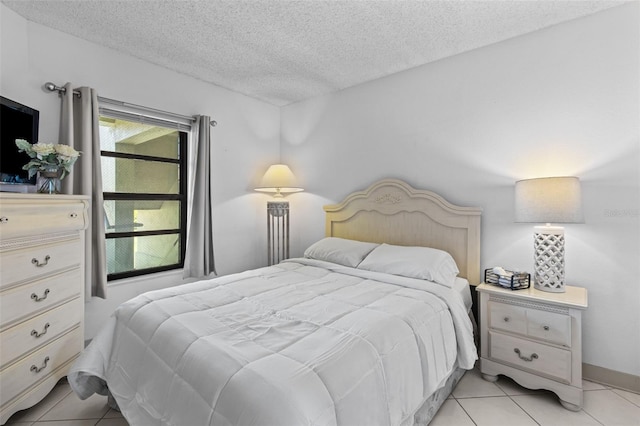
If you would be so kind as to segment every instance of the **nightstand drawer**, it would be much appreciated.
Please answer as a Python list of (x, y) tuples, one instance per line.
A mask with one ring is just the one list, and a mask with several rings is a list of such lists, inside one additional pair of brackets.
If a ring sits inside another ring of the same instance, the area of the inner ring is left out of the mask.
[(557, 380), (567, 383), (571, 383), (571, 352), (560, 348), (554, 347), (531, 341), (493, 332), (489, 332), (490, 342), (489, 353), (489, 357), (497, 361), (507, 363), (522, 369), (530, 370), (536, 374), (540, 374), (552, 377)]
[(568, 347), (571, 347), (571, 318), (569, 315), (550, 311), (493, 301), (488, 301), (489, 319), (489, 326), (491, 329), (504, 331), (546, 341)]
[(536, 338), (568, 347), (571, 347), (571, 318), (569, 315), (529, 309), (527, 311), (527, 335)]
[(518, 334), (527, 335), (526, 309), (522, 307), (501, 303), (493, 302), (489, 302), (489, 318), (490, 322), (489, 326), (493, 329), (502, 330)]

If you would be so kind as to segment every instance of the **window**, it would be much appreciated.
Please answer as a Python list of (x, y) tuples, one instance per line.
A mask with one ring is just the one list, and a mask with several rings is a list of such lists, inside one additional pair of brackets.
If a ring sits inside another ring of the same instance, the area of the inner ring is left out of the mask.
[(105, 107), (101, 103), (100, 116), (101, 162), (104, 200), (107, 268), (108, 281), (183, 267), (186, 241), (187, 191), (187, 155), (188, 127), (183, 124), (160, 120)]

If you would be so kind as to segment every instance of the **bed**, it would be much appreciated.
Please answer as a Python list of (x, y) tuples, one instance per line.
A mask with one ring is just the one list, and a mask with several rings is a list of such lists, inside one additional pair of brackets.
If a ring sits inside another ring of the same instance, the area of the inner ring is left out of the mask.
[(479, 283), (480, 209), (453, 205), (433, 192), (415, 189), (400, 180), (387, 179), (346, 197), (343, 202), (326, 207), (326, 237), (309, 247), (303, 256), (272, 266), (147, 293), (122, 304), (73, 366), (68, 377), (72, 388), (83, 400), (95, 392), (109, 395), (131, 425), (408, 425), (428, 423), (466, 369), (472, 368), (477, 357), (469, 311), (468, 284)]

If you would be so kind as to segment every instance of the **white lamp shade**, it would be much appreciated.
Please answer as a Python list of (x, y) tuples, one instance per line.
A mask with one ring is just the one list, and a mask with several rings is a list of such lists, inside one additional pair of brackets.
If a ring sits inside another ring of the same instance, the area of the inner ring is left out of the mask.
[(270, 166), (264, 175), (258, 187), (255, 188), (256, 191), (277, 193), (277, 194), (303, 191), (303, 189), (299, 187), (296, 178), (288, 166), (283, 164), (276, 164)]
[(583, 219), (580, 182), (577, 177), (550, 177), (517, 181), (515, 187), (515, 222), (543, 223), (583, 223)]

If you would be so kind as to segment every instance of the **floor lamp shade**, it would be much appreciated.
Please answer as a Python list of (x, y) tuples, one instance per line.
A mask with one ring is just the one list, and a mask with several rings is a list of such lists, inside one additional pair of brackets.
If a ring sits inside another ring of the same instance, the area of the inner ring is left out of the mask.
[(288, 166), (283, 164), (274, 164), (276, 165), (271, 165), (265, 173), (259, 184), (255, 189), (257, 191), (275, 193), (275, 197), (281, 197), (283, 193), (287, 193), (303, 191), (299, 186), (294, 175)]
[(255, 189), (257, 191), (274, 193), (274, 197), (280, 198), (278, 201), (269, 201), (267, 204), (267, 223), (268, 265), (276, 264), (289, 257), (289, 225), (290, 211), (288, 201), (282, 199), (283, 195), (287, 193), (303, 191), (298, 185), (296, 178), (288, 166), (283, 164), (277, 164), (269, 167), (265, 173), (259, 184)]
[(534, 286), (540, 290), (552, 292), (564, 292), (565, 265), (564, 246), (564, 228), (560, 226), (552, 226), (551, 223), (583, 223), (580, 182), (577, 177), (551, 177), (517, 181), (515, 187), (515, 222), (542, 223), (547, 225), (534, 227)]

